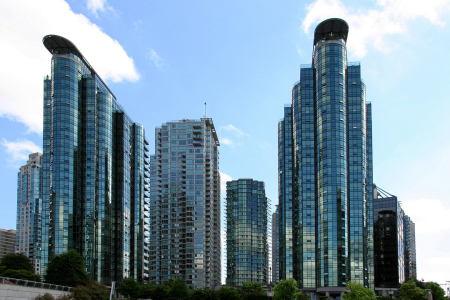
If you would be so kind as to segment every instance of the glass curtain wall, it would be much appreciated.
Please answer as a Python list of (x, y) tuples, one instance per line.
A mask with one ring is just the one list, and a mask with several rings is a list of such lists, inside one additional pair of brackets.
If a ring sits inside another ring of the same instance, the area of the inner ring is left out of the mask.
[[(312, 65), (300, 65), (300, 81), (295, 84), (292, 91), (292, 161), (283, 161), (283, 122), (279, 122), (279, 163), (280, 244), (293, 238), (293, 276), (298, 282), (299, 288), (314, 290), (335, 296), (343, 292), (347, 281), (353, 280), (367, 287), (373, 287), (373, 261), (372, 196), (371, 192), (372, 174), (371, 105), (365, 102), (365, 86), (361, 79), (361, 69), (359, 63), (347, 63), (346, 43), (348, 32), (348, 24), (342, 19), (328, 19), (318, 25), (315, 32)], [(283, 189), (285, 184), (281, 176), (287, 170), (292, 170), (293, 197), (292, 206), (285, 205)], [(280, 246), (280, 266), (288, 266), (289, 247)], [(288, 236), (283, 227), (289, 220), (293, 220), (293, 236)], [(290, 278), (289, 273), (280, 268), (280, 279)]]
[(284, 107), (284, 118), (279, 121), (278, 126), (278, 182), (279, 192), (279, 220), (278, 224), (279, 230), (279, 279), (288, 279), (293, 278), (293, 208), (292, 171), (293, 150), (292, 145), (292, 110), (290, 104)]
[(227, 285), (240, 287), (246, 282), (258, 282), (264, 285), (268, 284), (268, 258), (269, 252), (267, 240), (268, 220), (268, 200), (265, 194), (264, 183), (250, 179), (241, 179), (227, 182), (227, 193), (226, 200), (227, 210), (226, 214), (227, 218)]
[(22, 166), (18, 174), (17, 197), (17, 215), (16, 234), (15, 253), (22, 253), (28, 257), (32, 263), (35, 274), (40, 274), (41, 239), (42, 193), (42, 153), (29, 154), (29, 159), (26, 165)]
[(147, 184), (143, 179), (149, 170), (143, 167), (145, 163), (145, 135), (143, 127), (134, 123), (119, 104), (113, 94), (79, 51), (70, 41), (62, 37), (52, 35), (44, 37), (43, 43), (52, 55), (52, 76), (44, 78), (44, 128), (43, 141), (44, 147), (43, 170), (42, 265), (42, 276), (51, 257), (76, 249), (83, 257), (88, 275), (94, 280), (107, 284), (133, 276), (142, 282), (147, 277), (143, 268), (144, 234), (144, 190)]

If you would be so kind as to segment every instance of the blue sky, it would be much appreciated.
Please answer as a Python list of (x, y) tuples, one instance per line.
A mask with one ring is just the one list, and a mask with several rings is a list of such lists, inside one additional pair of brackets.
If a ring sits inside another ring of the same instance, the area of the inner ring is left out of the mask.
[(450, 103), (449, 91), (450, 43), (449, 35), (450, 5), (449, 0), (386, 0), (358, 1), (354, 0), (266, 1), (180, 1), (50, 0), (34, 1), (17, 0), (0, 2), (0, 36), (2, 43), (0, 50), (0, 182), (1, 192), (0, 228), (15, 228), (16, 176), (19, 166), (25, 164), (28, 154), (42, 148), (42, 80), (50, 71), (51, 56), (42, 44), (42, 37), (47, 34), (59, 34), (74, 42), (108, 85), (132, 118), (145, 126), (148, 138), (153, 148), (154, 128), (169, 120), (202, 117), (207, 101), (207, 117), (213, 118), (220, 141), (220, 167), (223, 180), (249, 178), (265, 181), (267, 194), (273, 205), (277, 203), (277, 124), (283, 113), (283, 105), (291, 102), (291, 88), (298, 79), (300, 64), (311, 64), (313, 30), (319, 22), (330, 17), (341, 17), (349, 23), (348, 60), (361, 62), (363, 78), (367, 86), (367, 99), (373, 106), (374, 150), (374, 183), (402, 200), (404, 211), (416, 222), (418, 278), (445, 283), (450, 265), (450, 222), (446, 219), (450, 213), (449, 180), (450, 159), (449, 119)]

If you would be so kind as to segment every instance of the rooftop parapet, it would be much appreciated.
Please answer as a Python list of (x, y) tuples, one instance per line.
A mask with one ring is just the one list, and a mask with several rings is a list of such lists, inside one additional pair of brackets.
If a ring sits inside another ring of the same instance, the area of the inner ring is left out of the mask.
[(337, 18), (332, 18), (322, 21), (316, 28), (314, 34), (314, 46), (316, 46), (324, 40), (339, 40), (346, 43), (349, 29), (349, 26), (347, 22), (341, 19)]

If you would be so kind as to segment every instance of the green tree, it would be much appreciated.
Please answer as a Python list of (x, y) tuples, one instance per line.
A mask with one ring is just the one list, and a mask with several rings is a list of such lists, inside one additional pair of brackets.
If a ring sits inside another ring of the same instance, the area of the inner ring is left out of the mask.
[(444, 300), (445, 291), (441, 288), (439, 284), (435, 282), (427, 282), (425, 286), (426, 289), (430, 289), (432, 293), (433, 299), (434, 300)]
[(400, 299), (405, 300), (421, 300), (426, 299), (427, 295), (427, 291), (416, 286), (416, 283), (414, 279), (411, 279), (406, 282), (400, 286), (399, 291)]
[(189, 296), (189, 300), (216, 300), (218, 299), (215, 290), (212, 290), (207, 288), (199, 289), (192, 290)]
[(150, 283), (140, 286), (140, 298), (147, 299), (152, 298), (152, 295), (157, 286), (155, 283)]
[(295, 299), (296, 296), (297, 284), (296, 280), (292, 279), (287, 279), (289, 280), (280, 280), (280, 281), (274, 288), (274, 300), (291, 300)]
[(267, 294), (262, 287), (261, 283), (257, 282), (245, 282), (240, 289), (242, 299), (245, 300), (251, 300), (256, 299), (254, 300), (261, 299), (267, 299)]
[(12, 278), (21, 279), (27, 280), (40, 282), (41, 280), (40, 276), (31, 272), (27, 270), (22, 270), (24, 269), (16, 270), (8, 269), (4, 271), (2, 271), (0, 276)]
[(137, 299), (140, 297), (141, 287), (134, 277), (129, 277), (123, 281), (117, 289), (117, 291), (121, 294), (126, 298), (131, 299)]
[(0, 262), (0, 266), (4, 266), (6, 270), (10, 269), (11, 270), (24, 270), (32, 272), (34, 271), (30, 260), (28, 257), (21, 253), (15, 254), (17, 253), (10, 253), (3, 257)]
[(300, 291), (296, 293), (296, 298), (294, 299), (299, 300), (311, 300), (311, 298), (308, 294), (307, 292), (302, 290), (303, 291)]
[(151, 295), (151, 299), (154, 300), (163, 300), (167, 299), (167, 289), (162, 285), (158, 285), (153, 291)]
[(47, 294), (37, 296), (35, 299), (38, 300), (55, 300), (55, 299), (52, 294), (48, 293), (45, 293)]
[(344, 300), (375, 300), (376, 296), (373, 290), (368, 288), (366, 288), (362, 285), (357, 283), (354, 281), (349, 281), (348, 283), (347, 281), (346, 289), (351, 291), (350, 292), (343, 295)]
[(237, 289), (232, 287), (227, 287), (223, 286), (218, 290), (216, 291), (217, 299), (220, 300), (240, 300), (241, 298)]
[(40, 275), (34, 274), (33, 267), (31, 263), (29, 258), (23, 254), (10, 253), (4, 257), (0, 261), (0, 276), (27, 280), (34, 281), (41, 281)]
[(378, 299), (376, 300), (392, 300), (392, 298), (388, 296), (380, 296), (376, 298)]
[(46, 269), (45, 281), (49, 283), (66, 286), (74, 287), (80, 285), (85, 285), (89, 284), (90, 280), (88, 275), (86, 274), (85, 267), (83, 260), (76, 250), (70, 250), (69, 252), (59, 255), (52, 257)]
[(170, 278), (169, 280), (169, 284), (170, 288), (168, 292), (168, 294), (170, 298), (176, 300), (187, 299), (189, 296), (189, 292), (186, 284), (183, 279), (178, 279)]

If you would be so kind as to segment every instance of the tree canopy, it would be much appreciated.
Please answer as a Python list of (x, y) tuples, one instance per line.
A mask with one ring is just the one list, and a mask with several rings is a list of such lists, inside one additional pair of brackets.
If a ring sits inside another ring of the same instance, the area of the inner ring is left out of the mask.
[(88, 275), (86, 274), (85, 267), (83, 260), (76, 250), (70, 250), (69, 252), (59, 255), (52, 257), (46, 269), (45, 281), (49, 283), (66, 286), (74, 287), (80, 285), (85, 285), (89, 284), (90, 280)]
[(168, 294), (171, 299), (176, 300), (187, 299), (189, 296), (189, 292), (186, 284), (183, 279), (178, 279), (170, 278), (168, 284), (170, 288)]
[(297, 284), (296, 280), (292, 279), (287, 279), (289, 280), (280, 280), (280, 281), (274, 288), (274, 300), (294, 300), (297, 295), (296, 291), (297, 289)]
[(262, 287), (261, 283), (257, 282), (245, 282), (240, 289), (241, 295), (243, 300), (245, 300), (262, 299), (267, 298), (267, 294)]
[(416, 283), (414, 279), (409, 280), (400, 286), (399, 291), (400, 299), (405, 300), (421, 300), (426, 299), (427, 295), (427, 291), (416, 286)]
[(17, 253), (10, 253), (3, 257), (0, 262), (0, 266), (4, 266), (6, 270), (23, 270), (33, 272), (33, 267), (29, 258), (23, 254), (21, 253), (15, 254)]
[(11, 253), (3, 257), (0, 261), (0, 276), (28, 280), (35, 281), (39, 281), (41, 280), (40, 276), (34, 273), (33, 267), (29, 258), (21, 253), (17, 254)]
[(217, 299), (220, 300), (240, 300), (241, 298), (237, 289), (232, 287), (227, 287), (223, 286), (218, 290), (216, 291)]
[(357, 283), (354, 281), (348, 281), (346, 287), (350, 292), (343, 295), (344, 300), (375, 300), (376, 296), (373, 290), (372, 289), (366, 288), (362, 285)]
[(433, 299), (434, 300), (443, 300), (445, 299), (444, 294), (445, 296), (445, 291), (441, 288), (439, 284), (435, 282), (427, 282), (425, 286), (426, 289), (430, 289), (432, 293)]
[(134, 277), (129, 277), (123, 281), (117, 289), (117, 291), (121, 294), (126, 298), (131, 299), (131, 300), (140, 298), (141, 288), (141, 287)]

